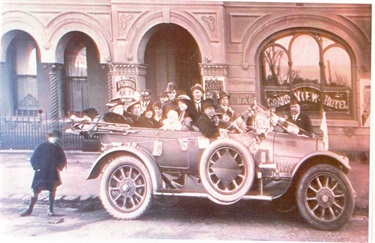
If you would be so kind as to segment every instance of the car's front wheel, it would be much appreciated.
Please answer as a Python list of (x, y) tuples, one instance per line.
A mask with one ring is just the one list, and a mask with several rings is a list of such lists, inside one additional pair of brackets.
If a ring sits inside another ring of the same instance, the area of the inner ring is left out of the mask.
[(341, 228), (350, 218), (354, 209), (355, 203), (355, 193), (346, 175), (336, 167), (324, 164), (320, 164), (312, 167), (306, 171), (299, 182), (297, 189), (297, 203), (300, 213), (307, 222), (314, 227), (321, 230), (335, 230)]
[(115, 159), (108, 165), (103, 174), (100, 187), (100, 197), (103, 205), (109, 214), (118, 219), (134, 219), (139, 217), (146, 212), (151, 205), (152, 197), (152, 184), (148, 170), (142, 162), (136, 158), (129, 156), (120, 156)]

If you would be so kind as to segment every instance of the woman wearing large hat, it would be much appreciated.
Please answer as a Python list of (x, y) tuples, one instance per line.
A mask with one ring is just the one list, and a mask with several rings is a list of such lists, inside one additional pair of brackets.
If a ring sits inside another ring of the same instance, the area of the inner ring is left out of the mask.
[(183, 126), (183, 130), (193, 130), (197, 131), (198, 129), (193, 123), (193, 115), (192, 115), (194, 111), (193, 108), (193, 104), (189, 96), (188, 96), (184, 94), (183, 95), (179, 95), (176, 100), (176, 103), (178, 107), (179, 120)]

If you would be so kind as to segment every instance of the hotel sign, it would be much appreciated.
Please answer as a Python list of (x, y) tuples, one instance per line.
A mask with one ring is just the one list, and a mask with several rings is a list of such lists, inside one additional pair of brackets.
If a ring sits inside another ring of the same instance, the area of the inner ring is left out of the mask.
[(276, 90), (265, 90), (265, 98), (268, 105), (280, 109), (286, 109), (289, 105), (292, 99), (296, 98), (300, 103), (304, 110), (311, 111), (318, 111), (323, 106), (324, 110), (329, 111), (336, 111), (345, 112), (349, 113), (350, 105), (350, 92), (347, 88), (343, 88), (332, 90), (325, 90), (321, 91), (321, 89), (317, 87), (307, 86), (299, 86), (288, 90), (290, 89)]

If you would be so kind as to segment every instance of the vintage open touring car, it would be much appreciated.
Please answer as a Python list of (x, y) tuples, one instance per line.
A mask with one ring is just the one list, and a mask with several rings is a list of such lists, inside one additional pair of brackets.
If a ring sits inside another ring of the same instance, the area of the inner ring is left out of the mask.
[(90, 124), (89, 129), (83, 129), (78, 133), (88, 139), (96, 138), (100, 140), (104, 151), (93, 164), (87, 179), (95, 179), (101, 176), (100, 197), (104, 208), (116, 219), (135, 219), (144, 214), (151, 205), (153, 199), (160, 197), (206, 197), (219, 204), (229, 205), (241, 200), (263, 200), (272, 201), (281, 197), (288, 192), (296, 201), (300, 214), (313, 227), (323, 230), (335, 230), (341, 228), (351, 217), (355, 203), (355, 193), (346, 175), (350, 170), (348, 159), (344, 156), (326, 150), (322, 138), (318, 136), (308, 136), (287, 132), (288, 128), (276, 129), (279, 124), (275, 114), (259, 106), (255, 110), (253, 122), (254, 126), (246, 132), (238, 133), (224, 133), (215, 140), (205, 138), (200, 132), (184, 131), (166, 131), (159, 129), (130, 127), (126, 125), (105, 123), (99, 120)]

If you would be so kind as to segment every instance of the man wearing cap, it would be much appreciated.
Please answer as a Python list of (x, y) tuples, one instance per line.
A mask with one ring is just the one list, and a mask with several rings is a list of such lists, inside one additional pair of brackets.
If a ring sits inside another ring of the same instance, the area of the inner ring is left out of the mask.
[(177, 97), (176, 102), (179, 109), (178, 110), (179, 118), (178, 118), (181, 123), (183, 127), (182, 131), (183, 130), (192, 130), (196, 131), (200, 130), (194, 125), (193, 115), (194, 110), (191, 99), (188, 95), (182, 94)]
[(217, 138), (219, 135), (218, 121), (216, 119), (214, 122), (213, 117), (214, 117), (216, 113), (216, 109), (214, 100), (210, 98), (206, 99), (202, 102), (202, 111), (203, 111), (196, 124), (200, 131), (205, 137), (210, 138)]
[(195, 84), (195, 85), (191, 87), (191, 90), (193, 98), (194, 107), (193, 112), (194, 110), (193, 118), (196, 122), (202, 112), (202, 103), (204, 91), (202, 85), (200, 84)]
[(230, 95), (226, 92), (222, 90), (219, 94), (219, 105), (216, 111), (216, 112), (224, 114), (225, 113), (230, 114), (230, 118), (232, 119), (234, 117), (235, 113), (234, 109), (229, 106), (229, 103)]
[(33, 153), (31, 157), (30, 162), (34, 171), (34, 176), (31, 187), (33, 189), (32, 194), (28, 208), (19, 213), (22, 217), (31, 215), (36, 202), (41, 191), (45, 190), (49, 190), (49, 206), (47, 212), (47, 216), (57, 216), (53, 210), (55, 197), (57, 187), (62, 184), (61, 179), (59, 173), (65, 168), (67, 164), (67, 160), (64, 152), (62, 148), (58, 143), (58, 141), (61, 137), (61, 132), (57, 130), (52, 130), (47, 133), (47, 141), (37, 146)]
[(152, 107), (151, 102), (151, 91), (148, 89), (147, 89), (142, 92), (141, 93), (141, 101), (140, 105), (141, 103), (142, 113), (143, 113), (148, 109)]

